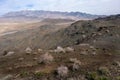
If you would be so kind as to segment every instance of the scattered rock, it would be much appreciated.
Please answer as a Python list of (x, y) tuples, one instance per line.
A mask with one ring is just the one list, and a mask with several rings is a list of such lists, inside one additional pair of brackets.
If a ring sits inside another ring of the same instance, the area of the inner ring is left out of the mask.
[(33, 52), (34, 56), (35, 55), (39, 54), (37, 52)]
[(70, 58), (70, 62), (74, 63), (75, 62), (78, 60), (75, 58)]
[(90, 46), (91, 49), (95, 49), (95, 47), (94, 46)]
[(114, 60), (113, 65), (120, 67), (120, 62), (119, 61), (115, 61)]
[(86, 35), (82, 35), (82, 38), (86, 38)]
[(98, 72), (102, 75), (108, 75), (110, 73), (108, 68), (106, 67), (99, 67)]
[(85, 31), (82, 31), (81, 34), (85, 34)]
[(96, 48), (93, 46), (89, 44), (85, 43), (81, 44), (80, 45), (80, 54), (85, 55), (91, 54), (94, 55), (96, 54)]
[(81, 65), (81, 63), (78, 59), (77, 61), (77, 58), (70, 58), (70, 62), (80, 65)]
[(88, 80), (84, 77), (86, 76), (80, 75), (78, 76), (74, 76), (66, 79), (69, 80)]
[(92, 37), (94, 37), (98, 34), (95, 32), (94, 32), (92, 33)]
[(90, 44), (84, 43), (83, 43), (79, 45), (82, 47), (85, 46), (90, 46)]
[(13, 80), (13, 75), (10, 75), (10, 74), (0, 79), (1, 80)]
[(43, 51), (42, 49), (38, 49), (38, 51), (39, 53)]
[(75, 58), (70, 58), (70, 62), (72, 62), (73, 63), (71, 67), (73, 71), (75, 71), (79, 69), (81, 64), (81, 62)]
[(17, 59), (20, 61), (23, 61), (25, 59), (21, 57), (22, 58)]
[(107, 30), (104, 32), (108, 33), (111, 31)]
[(83, 55), (87, 55), (87, 51), (81, 51), (80, 54)]
[(32, 53), (32, 49), (29, 47), (28, 46), (25, 50), (26, 53), (28, 54)]
[(96, 55), (96, 52), (94, 51), (90, 54)]
[(14, 69), (12, 67), (8, 67), (8, 68), (6, 69), (10, 71)]
[(117, 35), (115, 36), (119, 38), (120, 36), (119, 34), (115, 34)]
[(98, 33), (99, 36), (103, 35), (101, 34), (103, 33)]
[(98, 40), (93, 40), (93, 43), (96, 43), (97, 41)]
[(68, 52), (73, 52), (75, 50), (73, 48), (69, 47), (65, 48), (65, 51)]
[(64, 53), (65, 53), (65, 49), (60, 46), (58, 46), (57, 49), (54, 50), (54, 52), (59, 53), (63, 52)]
[(14, 51), (10, 51), (8, 52), (7, 53), (5, 56), (10, 56), (16, 53)]
[(39, 58), (34, 57), (36, 58), (33, 58), (33, 60), (37, 60)]
[(80, 67), (80, 65), (76, 63), (75, 62), (72, 66), (72, 70), (75, 71), (77, 71)]

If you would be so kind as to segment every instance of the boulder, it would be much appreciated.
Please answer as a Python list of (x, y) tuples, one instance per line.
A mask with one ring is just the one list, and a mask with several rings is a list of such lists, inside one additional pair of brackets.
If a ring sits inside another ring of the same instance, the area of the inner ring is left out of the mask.
[(68, 52), (73, 52), (75, 50), (71, 47), (67, 47), (66, 49), (65, 47), (65, 51)]
[(10, 51), (8, 52), (7, 53), (5, 56), (10, 56), (16, 53), (14, 51)]
[(62, 52), (65, 53), (65, 49), (60, 46), (58, 46), (57, 49), (54, 50), (54, 52), (58, 53)]
[(25, 50), (26, 53), (28, 54), (32, 53), (32, 49), (29, 47), (28, 46)]

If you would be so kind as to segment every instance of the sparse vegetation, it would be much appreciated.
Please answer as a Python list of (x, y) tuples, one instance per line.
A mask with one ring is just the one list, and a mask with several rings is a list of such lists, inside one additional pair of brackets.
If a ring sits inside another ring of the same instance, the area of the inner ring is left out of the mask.
[(86, 77), (88, 80), (111, 80), (111, 79), (105, 76), (98, 75), (97, 72), (90, 72), (92, 73), (88, 73)]
[(75, 71), (79, 69), (80, 67), (80, 65), (75, 63), (73, 64), (72, 65), (72, 70)]
[(67, 67), (65, 66), (61, 66), (57, 68), (57, 73), (59, 77), (66, 77), (67, 76), (69, 71)]
[(97, 80), (97, 76), (98, 77), (96, 72), (92, 72), (90, 73), (91, 72), (87, 73), (86, 79), (87, 78), (89, 80)]
[(46, 75), (48, 73), (42, 72), (41, 72), (34, 73), (34, 76), (38, 78), (39, 78)]
[(108, 68), (106, 67), (100, 67), (98, 71), (100, 73), (98, 74), (104, 75), (108, 75), (110, 73)]
[(120, 76), (118, 76), (117, 75), (116, 80), (120, 80)]
[(47, 53), (46, 53), (42, 55), (39, 60), (38, 63), (41, 63), (48, 64), (54, 60), (54, 58), (51, 54)]
[(120, 62), (119, 61), (115, 61), (114, 60), (113, 65), (120, 67)]
[(75, 71), (79, 69), (81, 65), (81, 62), (75, 58), (70, 58), (70, 62), (72, 63), (71, 67), (73, 71)]
[(20, 75), (21, 77), (25, 77), (29, 75), (29, 73), (25, 71), (21, 71)]

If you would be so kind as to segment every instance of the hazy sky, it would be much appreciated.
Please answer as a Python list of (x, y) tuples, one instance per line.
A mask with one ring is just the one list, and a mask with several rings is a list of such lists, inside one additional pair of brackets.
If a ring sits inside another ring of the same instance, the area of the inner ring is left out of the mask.
[(114, 14), (119, 14), (120, 12), (120, 0), (0, 0), (0, 15), (1, 15), (7, 12), (12, 11), (27, 10), (48, 10), (52, 11), (50, 10), (55, 11), (77, 11), (89, 13), (94, 14), (103, 14), (107, 15)]

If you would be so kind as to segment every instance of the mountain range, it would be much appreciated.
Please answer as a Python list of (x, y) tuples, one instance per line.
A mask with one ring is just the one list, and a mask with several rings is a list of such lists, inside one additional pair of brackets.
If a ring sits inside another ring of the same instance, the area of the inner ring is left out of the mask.
[(94, 19), (99, 17), (103, 17), (105, 15), (95, 15), (79, 12), (66, 12), (52, 11), (46, 11), (40, 10), (36, 11), (38, 10), (33, 11), (27, 10), (25, 11), (19, 11), (13, 12), (9, 12), (3, 15), (2, 14), (2, 18), (7, 19), (11, 19), (11, 18), (16, 20), (19, 19), (34, 19), (36, 20), (39, 19), (37, 20), (49, 18), (55, 19), (57, 18), (64, 19), (70, 19), (79, 20), (83, 20)]

